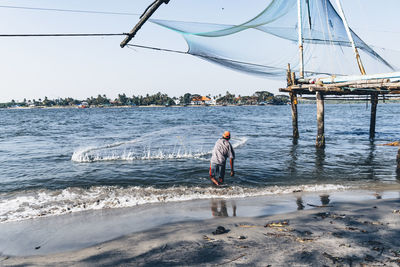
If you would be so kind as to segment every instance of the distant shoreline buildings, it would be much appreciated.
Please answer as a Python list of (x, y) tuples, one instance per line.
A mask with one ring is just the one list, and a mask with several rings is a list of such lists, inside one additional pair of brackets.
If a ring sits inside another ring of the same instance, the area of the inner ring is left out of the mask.
[(79, 100), (68, 97), (66, 98), (60, 98), (51, 100), (46, 97), (43, 100), (39, 98), (38, 100), (34, 99), (30, 100), (25, 99), (20, 102), (13, 100), (6, 103), (0, 103), (0, 108), (30, 108), (53, 107), (75, 107), (79, 108), (100, 107), (142, 106), (196, 106), (239, 105), (284, 105), (289, 103), (289, 97), (285, 95), (279, 95), (275, 96), (271, 93), (266, 91), (257, 91), (251, 96), (244, 96), (231, 94), (227, 91), (224, 97), (220, 94), (217, 96), (193, 94), (187, 93), (180, 97), (170, 97), (166, 94), (159, 93), (152, 95), (147, 94), (146, 96), (135, 96), (129, 97), (124, 94), (118, 94), (118, 97), (113, 100), (109, 99), (106, 95), (99, 95), (96, 97), (91, 97), (84, 100)]

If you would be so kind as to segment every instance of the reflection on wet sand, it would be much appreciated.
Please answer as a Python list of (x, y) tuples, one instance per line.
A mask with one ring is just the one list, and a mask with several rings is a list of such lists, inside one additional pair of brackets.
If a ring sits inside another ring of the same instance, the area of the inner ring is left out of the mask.
[(330, 202), (329, 195), (325, 194), (321, 195), (320, 194), (321, 205), (324, 206), (328, 205)]
[[(228, 213), (226, 202), (225, 200), (218, 200), (212, 199), (211, 202), (211, 208), (212, 216), (215, 217), (227, 217), (229, 216)], [(236, 203), (233, 201), (231, 201), (232, 211), (232, 216), (236, 216)]]
[[(321, 203), (321, 207), (323, 206), (327, 206), (330, 202), (330, 195), (326, 194), (319, 195)], [(302, 196), (297, 196), (296, 199), (297, 210), (304, 210), (305, 206), (304, 203)], [(307, 204), (310, 205), (312, 204)]]
[[(375, 163), (376, 151), (376, 144), (375, 146), (374, 142), (371, 142), (369, 146), (369, 151), (368, 156), (365, 161), (365, 165), (369, 166), (369, 169), (368, 174), (369, 172), (368, 178), (372, 180), (376, 180), (377, 179), (374, 165), (378, 164), (379, 163)], [(374, 195), (376, 198), (377, 199), (382, 199), (382, 195), (380, 191), (378, 189), (374, 194)]]
[(375, 156), (376, 146), (372, 141), (369, 146), (369, 152), (364, 164), (367, 166), (368, 166), (368, 178), (374, 180), (376, 179), (375, 166), (374, 167), (375, 161)]
[(296, 202), (297, 206), (297, 210), (303, 210), (305, 207), (303, 203), (302, 197), (300, 195), (298, 198), (297, 196)]

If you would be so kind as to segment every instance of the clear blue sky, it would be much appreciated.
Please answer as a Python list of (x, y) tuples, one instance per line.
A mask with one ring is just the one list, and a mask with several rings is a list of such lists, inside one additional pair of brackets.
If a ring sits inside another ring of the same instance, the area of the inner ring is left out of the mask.
[[(99, 94), (104, 94), (113, 99), (120, 93), (125, 93), (129, 96), (151, 94), (161, 91), (172, 96), (180, 96), (187, 92), (216, 95), (228, 91), (236, 94), (249, 95), (258, 90), (266, 90), (278, 94), (278, 88), (285, 85), (285, 81), (270, 80), (233, 71), (201, 60), (191, 56), (136, 49), (122, 49), (118, 46), (124, 37), (82, 37), (50, 38), (0, 38), (0, 45), (0, 102), (28, 99), (71, 97), (81, 99)], [(137, 22), (139, 16), (108, 15), (0, 8), (0, 34), (27, 33), (117, 33), (128, 32)], [(341, 0), (351, 27), (368, 43), (392, 49), (397, 49), (400, 38), (398, 27), (400, 23), (400, 2), (396, 0)], [(267, 6), (271, 0), (172, 0), (168, 5), (163, 5), (156, 13), (154, 18), (190, 21), (237, 24), (253, 17)], [(14, 0), (10, 1), (0, 0), (0, 5), (117, 12), (141, 13), (153, 0)], [(186, 50), (186, 44), (180, 35), (148, 22), (142, 29), (132, 43), (182, 50)]]

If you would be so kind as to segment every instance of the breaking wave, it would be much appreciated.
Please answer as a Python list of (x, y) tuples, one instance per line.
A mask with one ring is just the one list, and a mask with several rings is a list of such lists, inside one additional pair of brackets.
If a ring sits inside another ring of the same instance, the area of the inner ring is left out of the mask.
[(132, 207), (145, 204), (173, 202), (201, 199), (224, 198), (224, 199), (235, 198), (240, 198), (267, 195), (285, 194), (296, 192), (311, 192), (332, 191), (349, 189), (349, 187), (338, 185), (326, 184), (324, 185), (279, 186), (275, 186), (260, 188), (252, 188), (237, 186), (226, 187), (222, 188), (210, 187), (193, 187), (181, 186), (165, 188), (145, 187), (134, 186), (130, 187), (104, 186), (96, 186), (86, 189), (76, 187), (57, 190), (44, 190), (46, 189), (0, 194), (0, 222), (17, 221), (41, 217), (60, 215), (89, 210), (99, 210), (103, 209)]
[[(131, 160), (156, 160), (175, 159), (196, 158), (200, 159), (211, 154), (215, 139), (222, 131), (210, 125), (202, 125), (196, 133), (196, 138), (191, 138), (193, 126), (180, 126), (154, 132), (132, 140), (98, 146), (94, 146), (77, 149), (73, 154), (71, 158), (72, 161), (81, 163), (88, 162), (104, 161)], [(244, 145), (247, 141), (247, 137), (233, 137), (231, 141), (234, 148)]]

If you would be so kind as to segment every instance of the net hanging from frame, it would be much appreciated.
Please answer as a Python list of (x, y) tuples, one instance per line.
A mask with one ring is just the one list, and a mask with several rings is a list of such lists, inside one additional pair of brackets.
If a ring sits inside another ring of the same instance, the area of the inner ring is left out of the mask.
[[(151, 19), (150, 21), (161, 26), (177, 32), (182, 35), (188, 46), (188, 53), (206, 60), (240, 71), (272, 78), (280, 78), (286, 75), (286, 67), (289, 62), (295, 72), (299, 72), (298, 29), (297, 0), (272, 0), (266, 8), (256, 16), (246, 22), (236, 25), (189, 22), (167, 20)], [(342, 20), (329, 0), (303, 0), (302, 18), (303, 30), (305, 75), (309, 77), (322, 74), (335, 75), (348, 75), (359, 74), (359, 70)], [(390, 72), (398, 69), (397, 67), (381, 56), (381, 52), (365, 43), (355, 32), (351, 31), (356, 46), (359, 50), (366, 70), (370, 73)]]

